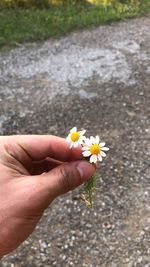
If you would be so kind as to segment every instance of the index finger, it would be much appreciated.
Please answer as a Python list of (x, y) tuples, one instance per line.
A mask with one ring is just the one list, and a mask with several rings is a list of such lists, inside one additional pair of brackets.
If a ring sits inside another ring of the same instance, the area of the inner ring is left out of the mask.
[(70, 161), (75, 160), (82, 159), (81, 148), (74, 148), (70, 149), (70, 146), (68, 142), (63, 138), (57, 137), (58, 136), (46, 135), (21, 135), (16, 137), (17, 138), (17, 142), (22, 148), (28, 154), (32, 160), (42, 160), (47, 157), (53, 158), (57, 160), (64, 161)]

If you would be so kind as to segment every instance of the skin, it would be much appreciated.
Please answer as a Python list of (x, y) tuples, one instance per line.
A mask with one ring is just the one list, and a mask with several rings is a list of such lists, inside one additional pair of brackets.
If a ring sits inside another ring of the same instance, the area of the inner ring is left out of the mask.
[(69, 191), (74, 189), (89, 179), (93, 174), (95, 170), (95, 166), (87, 162), (82, 160), (81, 148), (74, 148), (70, 149), (69, 145), (66, 140), (55, 136), (43, 136), (31, 135), (29, 136), (4, 136), (0, 137), (0, 218), (0, 258), (14, 250), (31, 234), (39, 221), (44, 211), (56, 197)]

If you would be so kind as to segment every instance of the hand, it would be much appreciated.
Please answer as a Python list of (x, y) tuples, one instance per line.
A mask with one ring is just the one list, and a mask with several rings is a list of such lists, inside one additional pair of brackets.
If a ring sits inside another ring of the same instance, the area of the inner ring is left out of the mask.
[(42, 215), (44, 211), (55, 198), (60, 195), (72, 190), (90, 178), (95, 171), (95, 167), (86, 161), (81, 160), (82, 157), (80, 148), (72, 149), (69, 148), (69, 144), (64, 139), (53, 136), (40, 136), (33, 135), (29, 136), (9, 136), (0, 137), (0, 255), (2, 256), (10, 252), (16, 248), (31, 234)]

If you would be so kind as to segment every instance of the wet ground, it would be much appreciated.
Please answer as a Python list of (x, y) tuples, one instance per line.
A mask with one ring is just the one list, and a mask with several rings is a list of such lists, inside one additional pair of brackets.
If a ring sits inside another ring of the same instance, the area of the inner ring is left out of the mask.
[(98, 173), (97, 190), (95, 194), (95, 206), (93, 210), (88, 209), (77, 199), (80, 188), (56, 200), (50, 208), (45, 212), (44, 216), (33, 235), (14, 253), (5, 258), (0, 265), (2, 267), (67, 267), (71, 266), (82, 267), (150, 267), (150, 170), (149, 165), (150, 145), (150, 123), (149, 119), (150, 111), (150, 32), (150, 16), (103, 26), (71, 34), (66, 37), (55, 40), (49, 40), (43, 43), (26, 44), (7, 52), (1, 52), (0, 59), (0, 128), (1, 134), (53, 134), (65, 137), (72, 126), (85, 127), (90, 135), (99, 134), (110, 148), (107, 159), (101, 164)]

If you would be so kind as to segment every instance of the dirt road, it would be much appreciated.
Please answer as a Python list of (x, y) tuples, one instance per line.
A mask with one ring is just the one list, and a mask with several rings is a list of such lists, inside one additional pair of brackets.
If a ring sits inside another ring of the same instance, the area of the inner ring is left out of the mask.
[(82, 202), (73, 199), (79, 195), (79, 189), (58, 199), (53, 204), (45, 213), (41, 222), (32, 236), (15, 253), (4, 259), (0, 266), (5, 267), (70, 267), (150, 267), (150, 169), (148, 165), (150, 132), (148, 115), (150, 115), (150, 32), (150, 17), (143, 17), (74, 33), (56, 40), (49, 40), (43, 43), (27, 44), (0, 55), (0, 126), (1, 134), (30, 134), (34, 133), (41, 134), (47, 133), (65, 136), (72, 126), (85, 127), (90, 135), (99, 134), (110, 148), (107, 159), (101, 164), (95, 197), (95, 208), (91, 210), (87, 209)]

